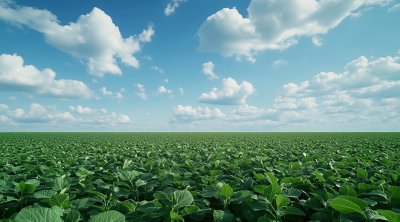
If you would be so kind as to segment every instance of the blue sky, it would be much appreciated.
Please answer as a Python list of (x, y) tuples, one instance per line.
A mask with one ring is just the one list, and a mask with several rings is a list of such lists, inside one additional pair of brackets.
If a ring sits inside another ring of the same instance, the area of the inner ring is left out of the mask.
[(0, 131), (269, 131), (397, 131), (400, 124), (400, 40), (400, 0), (290, 0), (286, 1), (260, 0), (225, 0), (101, 1), (56, 1), (0, 0)]

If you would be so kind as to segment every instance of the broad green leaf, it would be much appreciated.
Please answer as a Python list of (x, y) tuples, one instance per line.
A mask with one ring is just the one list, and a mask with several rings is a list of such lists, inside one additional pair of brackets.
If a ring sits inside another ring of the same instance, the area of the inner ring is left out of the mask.
[(285, 198), (281, 196), (283, 195), (277, 195), (276, 199), (276, 203), (277, 207), (278, 210), (286, 206), (290, 203), (290, 199), (289, 198)]
[(273, 183), (277, 183), (278, 181), (278, 180), (272, 173), (268, 172), (265, 173), (269, 179), (270, 183), (272, 184)]
[(173, 219), (177, 220), (184, 221), (184, 219), (174, 212), (172, 211), (170, 211), (170, 218)]
[(107, 196), (99, 192), (91, 190), (86, 191), (94, 194), (95, 194), (101, 198), (105, 200), (107, 197)]
[(49, 208), (24, 208), (14, 217), (12, 221), (15, 222), (62, 222), (61, 218), (60, 217), (56, 212)]
[(57, 213), (60, 217), (63, 216), (63, 209), (58, 206), (55, 205), (51, 207), (52, 210)]
[(367, 206), (367, 203), (364, 201), (360, 199), (349, 196), (338, 196), (330, 202), (330, 206), (341, 213), (346, 214), (356, 212), (362, 214), (363, 214), (362, 210)]
[(38, 191), (33, 194), (34, 198), (39, 199), (47, 199), (51, 198), (55, 193), (56, 195), (56, 192), (52, 190), (41, 190), (39, 191)]
[(177, 190), (179, 191), (175, 191), (173, 195), (174, 197), (174, 208), (178, 208), (186, 206), (190, 206), (191, 205), (193, 201), (193, 197), (189, 191), (187, 190)]
[(125, 218), (123, 214), (122, 214), (117, 211), (112, 210), (110, 211), (103, 212), (92, 217), (87, 221), (89, 222), (125, 222)]
[(272, 220), (267, 217), (263, 216), (259, 218), (257, 222), (272, 222)]
[(306, 216), (306, 214), (301, 210), (295, 207), (289, 206), (288, 207), (287, 205), (285, 214), (292, 215)]
[(161, 191), (156, 191), (153, 195), (156, 199), (161, 200), (165, 199), (169, 199), (169, 198), (167, 194)]
[(69, 180), (60, 177), (55, 179), (53, 184), (52, 186), (52, 190), (57, 192), (59, 191), (66, 190), (64, 189), (68, 190), (68, 189), (70, 185), (70, 184)]
[(382, 215), (390, 222), (399, 222), (400, 220), (400, 214), (394, 212), (389, 210), (375, 210)]
[(234, 219), (234, 215), (229, 211), (215, 210), (214, 210), (213, 214), (214, 222), (230, 222)]
[(196, 206), (192, 205), (190, 206), (186, 206), (184, 209), (185, 215), (190, 214), (192, 213), (201, 210)]
[(65, 222), (78, 222), (80, 218), (80, 213), (77, 211), (73, 210), (69, 212), (66, 218)]
[(282, 192), (282, 196), (287, 198), (290, 197), (294, 198), (298, 198), (301, 194), (300, 190), (292, 188), (288, 188), (290, 189), (284, 190)]
[(29, 193), (33, 193), (35, 191), (36, 187), (35, 185), (25, 183), (24, 181), (21, 181), (19, 184), (21, 194), (24, 195)]
[(81, 199), (73, 200), (69, 202), (69, 207), (74, 210), (79, 211), (80, 211), (84, 210), (88, 208), (95, 203), (97, 202), (91, 198), (83, 198)]
[(289, 168), (292, 170), (300, 169), (301, 167), (302, 166), (298, 163), (296, 162), (292, 162), (290, 163), (289, 164)]
[(215, 176), (223, 174), (224, 173), (220, 170), (211, 170), (210, 172), (211, 176)]
[(262, 194), (264, 194), (264, 190), (268, 187), (265, 185), (256, 185), (258, 186), (254, 186), (253, 188), (255, 192)]
[(355, 189), (347, 185), (343, 185), (345, 186), (341, 186), (339, 189), (339, 194), (341, 195), (345, 195), (349, 196), (356, 197), (357, 195), (356, 191), (354, 190)]
[(393, 180), (396, 181), (398, 180), (398, 176), (395, 174), (391, 172), (390, 173), (391, 175)]
[(271, 202), (272, 202), (272, 201), (275, 197), (277, 195), (281, 194), (281, 189), (279, 185), (280, 184), (274, 183), (270, 185), (265, 188), (264, 191), (263, 195)]
[(378, 213), (378, 212), (375, 211), (370, 209), (371, 208), (367, 208), (364, 210), (364, 214), (368, 220), (378, 220), (378, 219), (382, 220), (386, 220), (386, 218)]
[(55, 194), (50, 200), (50, 205), (53, 206), (55, 206), (54, 205), (65, 209), (69, 207), (68, 204), (69, 200), (69, 196), (66, 194)]
[(225, 196), (226, 199), (228, 199), (233, 196), (233, 190), (228, 184), (224, 184), (221, 188), (221, 192), (219, 192), (221, 196), (222, 195)]
[(368, 174), (364, 169), (360, 168), (358, 168), (357, 171), (357, 177), (361, 179), (366, 180), (368, 179)]
[(212, 197), (216, 195), (216, 193), (213, 187), (205, 187), (201, 193), (202, 196), (205, 197)]
[(159, 207), (154, 203), (147, 203), (143, 205), (138, 208), (137, 207), (137, 211), (140, 211), (146, 213), (151, 213), (159, 209)]

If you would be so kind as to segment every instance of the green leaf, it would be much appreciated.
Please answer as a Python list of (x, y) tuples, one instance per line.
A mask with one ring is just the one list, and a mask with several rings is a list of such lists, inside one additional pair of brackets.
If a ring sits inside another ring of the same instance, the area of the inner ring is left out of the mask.
[(287, 205), (285, 214), (289, 215), (293, 215), (306, 216), (306, 214), (301, 210), (295, 207), (289, 206), (288, 207)]
[(170, 218), (173, 219), (177, 220), (184, 221), (184, 219), (174, 212), (172, 211), (170, 211)]
[(269, 179), (270, 183), (272, 184), (273, 183), (277, 183), (278, 181), (278, 180), (272, 173), (268, 172), (265, 173)]
[(364, 214), (368, 220), (368, 221), (373, 220), (378, 220), (378, 219), (382, 220), (386, 220), (386, 218), (378, 213), (378, 212), (375, 211), (370, 209), (371, 208), (367, 208), (364, 210)]
[(24, 208), (14, 217), (12, 221), (15, 222), (62, 222), (61, 218), (60, 217), (56, 212), (49, 208)]
[(51, 207), (52, 210), (57, 213), (60, 217), (63, 216), (63, 209), (55, 205)]
[(398, 180), (398, 176), (395, 174), (391, 172), (390, 173), (394, 181), (397, 181)]
[(219, 192), (219, 194), (225, 196), (226, 199), (228, 199), (233, 196), (233, 190), (228, 184), (224, 184), (221, 188), (221, 192)]
[(161, 191), (156, 191), (153, 195), (156, 199), (161, 200), (165, 199), (169, 199), (169, 198), (167, 194)]
[(286, 206), (290, 203), (290, 199), (289, 198), (285, 198), (281, 196), (283, 195), (277, 195), (276, 199), (276, 203), (277, 207), (278, 210)]
[(51, 198), (55, 193), (56, 195), (56, 192), (52, 190), (41, 190), (39, 191), (38, 191), (33, 194), (34, 198), (39, 199), (47, 199)]
[(147, 203), (141, 206), (136, 210), (139, 211), (146, 213), (151, 213), (159, 209), (159, 208), (155, 203), (149, 202), (151, 203)]
[(70, 184), (69, 180), (68, 180), (64, 178), (60, 177), (55, 179), (53, 184), (52, 186), (52, 190), (56, 191), (56, 192), (64, 190), (68, 190), (70, 185)]
[(185, 215), (187, 215), (200, 210), (197, 206), (192, 205), (190, 206), (186, 206), (184, 209)]
[(356, 191), (354, 190), (355, 189), (347, 185), (343, 185), (345, 186), (341, 186), (339, 189), (339, 195), (345, 195), (349, 196), (356, 197), (357, 195)]
[(190, 206), (191, 205), (193, 201), (193, 197), (189, 191), (187, 190), (177, 190), (179, 191), (175, 191), (173, 195), (174, 197), (174, 208), (178, 208), (186, 206)]
[(265, 188), (263, 194), (271, 203), (272, 201), (275, 197), (277, 195), (281, 194), (281, 189), (279, 185), (280, 184), (274, 183), (270, 185)]
[(314, 171), (313, 173), (315, 174), (318, 179), (322, 182), (324, 182), (324, 179), (319, 171)]
[(302, 166), (298, 163), (296, 162), (292, 162), (290, 163), (289, 164), (289, 168), (292, 170), (300, 169), (301, 167)]
[(389, 210), (375, 210), (382, 215), (390, 222), (399, 222), (400, 220), (400, 214), (394, 212)]
[(92, 217), (87, 221), (89, 222), (125, 222), (125, 218), (123, 214), (122, 214), (117, 211), (112, 210), (110, 211), (103, 212)]
[(368, 179), (368, 174), (364, 169), (360, 168), (358, 168), (357, 171), (357, 177), (361, 179), (366, 180)]
[(220, 170), (211, 170), (210, 172), (211, 176), (215, 176), (223, 174), (224, 173)]
[(272, 220), (265, 216), (261, 216), (263, 217), (258, 218), (258, 222), (272, 222)]
[(292, 188), (288, 188), (290, 189), (284, 190), (282, 192), (282, 196), (288, 198), (288, 197), (297, 198), (301, 195), (301, 191), (297, 189)]
[(108, 197), (107, 196), (99, 192), (91, 190), (86, 191), (94, 194), (95, 194), (104, 200)]
[(49, 204), (51, 205), (49, 206), (57, 206), (65, 209), (68, 208), (69, 196), (66, 194), (55, 194), (50, 200)]
[(95, 203), (97, 202), (91, 198), (83, 198), (81, 199), (73, 200), (69, 202), (69, 207), (74, 210), (79, 211), (80, 211), (84, 210), (88, 208)]
[(77, 211), (73, 210), (69, 212), (66, 218), (65, 222), (78, 222), (80, 218), (80, 213)]
[(201, 193), (202, 196), (205, 197), (212, 197), (216, 195), (216, 193), (213, 187), (205, 187)]
[(35, 191), (36, 187), (35, 185), (24, 183), (26, 182), (22, 181), (19, 183), (20, 191), (21, 189), (21, 194), (24, 195), (29, 193), (33, 193)]
[(356, 212), (362, 214), (363, 214), (362, 210), (366, 208), (367, 204), (364, 200), (349, 196), (338, 196), (330, 202), (330, 206), (334, 207), (333, 208), (341, 213), (346, 214)]
[(234, 219), (234, 215), (229, 211), (216, 210), (215, 209), (213, 213), (214, 221), (215, 222), (230, 222)]

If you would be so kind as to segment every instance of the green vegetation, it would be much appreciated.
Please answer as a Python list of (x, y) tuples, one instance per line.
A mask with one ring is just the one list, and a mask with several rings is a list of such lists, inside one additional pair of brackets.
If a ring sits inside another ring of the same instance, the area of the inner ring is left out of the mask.
[(257, 222), (280, 221), (391, 221), (400, 221), (400, 133), (0, 133), (0, 220), (19, 222), (76, 222), (80, 221), (99, 222), (148, 221), (214, 221), (223, 222), (246, 221)]

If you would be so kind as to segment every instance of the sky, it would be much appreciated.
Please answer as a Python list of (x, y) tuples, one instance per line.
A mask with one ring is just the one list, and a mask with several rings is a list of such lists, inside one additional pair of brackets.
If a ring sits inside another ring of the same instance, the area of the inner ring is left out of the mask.
[(285, 1), (265, 0), (139, 0), (133, 1), (123, 0), (107, 1), (103, 0), (63, 1), (0, 0), (0, 132), (98, 132), (248, 132), (400, 132), (400, 0), (289, 0)]

